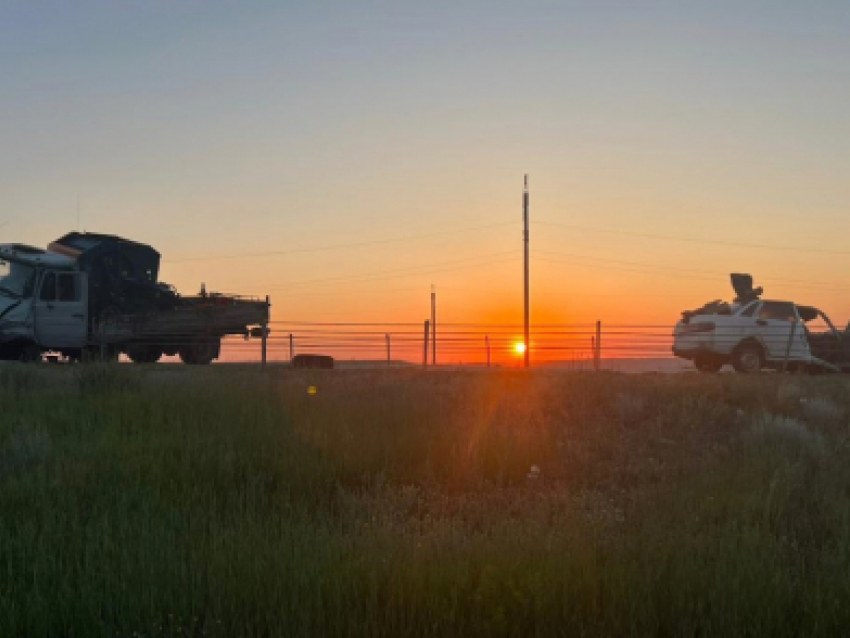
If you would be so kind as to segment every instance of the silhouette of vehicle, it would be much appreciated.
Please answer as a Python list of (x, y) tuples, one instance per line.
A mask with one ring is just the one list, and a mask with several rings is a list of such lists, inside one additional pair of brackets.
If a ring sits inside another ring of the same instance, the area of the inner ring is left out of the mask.
[[(674, 356), (692, 360), (700, 372), (716, 372), (729, 363), (739, 373), (755, 373), (765, 369), (818, 372), (850, 371), (850, 335), (847, 330), (839, 331), (826, 314), (812, 306), (803, 306), (790, 301), (761, 299), (763, 289), (752, 287), (752, 276), (734, 273), (731, 277), (737, 296), (731, 304), (719, 300), (713, 301), (698, 309), (682, 313), (682, 319), (675, 325), (673, 351)], [(821, 331), (811, 331), (807, 325), (818, 318), (826, 328)]]
[(44, 250), (20, 244), (0, 244), (0, 359), (31, 361), (41, 359), (44, 353), (51, 352), (72, 360), (97, 358), (116, 359), (123, 352), (135, 363), (153, 363), (165, 355), (178, 355), (187, 364), (208, 364), (220, 356), (221, 339), (228, 335), (242, 335), (247, 338), (263, 333), (256, 329), (268, 323), (269, 309), (266, 301), (203, 291), (197, 296), (181, 296), (169, 285), (158, 281), (160, 254), (150, 246), (114, 236), (90, 233), (68, 233)]

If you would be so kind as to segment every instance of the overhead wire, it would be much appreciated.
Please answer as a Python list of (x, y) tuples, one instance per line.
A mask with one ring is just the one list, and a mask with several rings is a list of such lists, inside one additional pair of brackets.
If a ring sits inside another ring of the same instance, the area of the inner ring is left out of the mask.
[(615, 229), (603, 229), (543, 220), (535, 220), (534, 224), (604, 234), (608, 234), (691, 243), (762, 249), (767, 250), (773, 250), (785, 252), (789, 251), (838, 255), (845, 256), (850, 255), (850, 251), (834, 249), (788, 245), (782, 245), (744, 242), (701, 238), (685, 237)]
[(419, 240), (499, 228), (514, 224), (514, 222), (502, 222), (498, 223), (457, 229), (445, 230), (406, 236), (329, 245), (268, 251), (207, 256), (188, 257), (164, 260), (168, 264), (184, 263), (196, 261), (227, 260), (310, 253), (340, 250)]

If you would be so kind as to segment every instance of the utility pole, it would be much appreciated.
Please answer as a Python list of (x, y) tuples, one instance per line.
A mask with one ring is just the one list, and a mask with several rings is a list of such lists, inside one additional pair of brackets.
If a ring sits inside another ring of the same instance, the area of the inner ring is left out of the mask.
[(524, 356), (524, 365), (527, 369), (530, 364), (530, 348), (529, 305), (529, 200), (528, 175), (526, 174), (524, 180), (523, 200), (524, 244), (524, 343), (525, 347)]
[(485, 335), (486, 358), (487, 365), (488, 369), (491, 365), (491, 359), (490, 342), (489, 335)]
[(294, 359), (294, 338), (292, 333), (290, 333), (289, 336), (289, 345), (290, 357), (290, 361), (291, 363)]
[(386, 340), (387, 364), (389, 368), (391, 365), (391, 347), (390, 334), (387, 333), (385, 336)]
[(431, 338), (432, 342), (431, 349), (431, 362), (432, 366), (436, 366), (437, 343), (436, 338), (437, 327), (436, 312), (436, 292), (435, 287), (432, 283), (431, 292)]

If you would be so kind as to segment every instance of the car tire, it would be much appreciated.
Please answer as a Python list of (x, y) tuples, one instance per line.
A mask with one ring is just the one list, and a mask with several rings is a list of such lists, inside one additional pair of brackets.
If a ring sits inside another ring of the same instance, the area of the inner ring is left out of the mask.
[(755, 374), (760, 372), (764, 365), (764, 355), (761, 346), (755, 343), (743, 343), (733, 352), (732, 361), (732, 365), (737, 372), (745, 374)]
[(719, 357), (708, 355), (699, 355), (694, 359), (694, 363), (697, 370), (704, 373), (717, 373), (722, 367), (724, 363)]

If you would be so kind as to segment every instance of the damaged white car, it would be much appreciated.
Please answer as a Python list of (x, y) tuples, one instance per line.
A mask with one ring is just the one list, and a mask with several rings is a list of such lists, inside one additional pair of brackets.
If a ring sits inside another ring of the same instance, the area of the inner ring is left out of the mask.
[(696, 310), (684, 312), (674, 331), (673, 355), (694, 361), (697, 369), (703, 372), (718, 372), (724, 365), (731, 364), (736, 371), (743, 373), (755, 373), (764, 369), (817, 372), (835, 372), (850, 371), (850, 335), (847, 330), (839, 332), (825, 314), (815, 307), (799, 305), (790, 301), (761, 299), (762, 288), (753, 288), (751, 275), (734, 274), (730, 277), (737, 296), (731, 304), (720, 301), (714, 301)]

